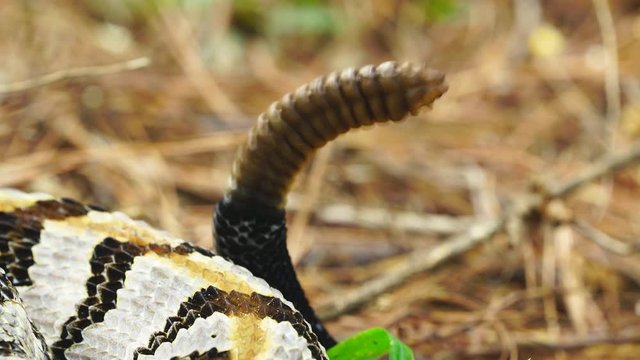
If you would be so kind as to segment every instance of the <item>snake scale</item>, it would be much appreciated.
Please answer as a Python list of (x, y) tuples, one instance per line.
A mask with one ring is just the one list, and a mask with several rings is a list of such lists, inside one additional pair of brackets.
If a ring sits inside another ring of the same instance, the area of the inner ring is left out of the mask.
[(387, 62), (379, 65), (346, 70), (318, 78), (275, 102), (259, 118), (239, 152), (234, 163), (227, 193), (216, 208), (214, 216), (215, 252), (198, 247), (123, 214), (39, 193), (30, 194), (11, 189), (0, 189), (0, 358), (20, 359), (327, 359), (325, 348), (336, 344), (311, 309), (297, 278), (286, 248), (285, 199), (294, 177), (314, 151), (349, 129), (389, 120), (397, 121), (431, 104), (447, 90), (443, 73), (420, 65)]

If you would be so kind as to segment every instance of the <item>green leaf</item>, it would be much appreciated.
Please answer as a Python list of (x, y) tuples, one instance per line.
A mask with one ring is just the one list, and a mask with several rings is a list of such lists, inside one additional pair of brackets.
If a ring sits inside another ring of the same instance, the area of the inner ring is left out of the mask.
[(462, 8), (462, 5), (456, 0), (423, 0), (422, 2), (425, 8), (426, 15), (430, 18), (434, 20), (442, 20), (451, 18), (458, 14)]
[(386, 330), (381, 328), (371, 328), (355, 335), (351, 338), (347, 339), (328, 350), (328, 355), (331, 360), (373, 360), (377, 359), (381, 356), (388, 354), (390, 360), (412, 360), (414, 359), (412, 350)]

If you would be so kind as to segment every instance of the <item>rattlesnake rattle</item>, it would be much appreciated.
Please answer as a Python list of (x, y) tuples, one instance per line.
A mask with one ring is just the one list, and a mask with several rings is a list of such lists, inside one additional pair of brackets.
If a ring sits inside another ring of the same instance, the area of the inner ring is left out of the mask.
[(40, 193), (30, 194), (11, 189), (0, 189), (0, 357), (19, 359), (327, 359), (326, 350), (336, 343), (313, 312), (298, 281), (286, 247), (285, 200), (293, 179), (316, 149), (350, 129), (385, 121), (398, 121), (432, 103), (447, 91), (443, 73), (417, 64), (386, 62), (379, 65), (346, 70), (318, 78), (273, 103), (259, 118), (236, 157), (226, 194), (216, 208), (213, 220), (216, 254), (119, 213)]

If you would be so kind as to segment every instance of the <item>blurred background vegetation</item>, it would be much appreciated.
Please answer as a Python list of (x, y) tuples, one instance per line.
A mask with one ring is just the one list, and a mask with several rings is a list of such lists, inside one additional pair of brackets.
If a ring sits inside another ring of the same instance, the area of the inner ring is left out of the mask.
[[(315, 77), (339, 69), (390, 60), (424, 62), (447, 73), (450, 90), (432, 109), (398, 125), (365, 129), (346, 136), (322, 151), (300, 178), (289, 201), (291, 249), (313, 304), (330, 310), (342, 295), (415, 260), (417, 250), (437, 248), (476, 222), (505, 216), (521, 196), (536, 190), (539, 183), (570, 179), (602, 155), (631, 147), (640, 132), (640, 3), (632, 0), (607, 1), (479, 0), (364, 1), (266, 0), (90, 0), (86, 1), (2, 0), (0, 10), (0, 185), (66, 196), (120, 210), (210, 248), (212, 204), (221, 198), (235, 150), (258, 114), (277, 98)], [(632, 359), (640, 352), (640, 263), (636, 253), (640, 231), (640, 171), (631, 165), (600, 181), (590, 182), (552, 206), (552, 216), (541, 210), (524, 219), (528, 229), (521, 238), (506, 230), (431, 271), (414, 274), (357, 309), (331, 318), (328, 327), (339, 339), (373, 325), (387, 327), (415, 349), (418, 358), (453, 359), (533, 358)], [(583, 230), (587, 228), (625, 248), (623, 255), (595, 243)]]

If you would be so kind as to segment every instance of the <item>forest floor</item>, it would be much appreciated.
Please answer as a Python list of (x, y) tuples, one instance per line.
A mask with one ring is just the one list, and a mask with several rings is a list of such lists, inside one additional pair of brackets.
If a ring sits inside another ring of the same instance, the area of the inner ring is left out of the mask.
[(414, 349), (417, 359), (635, 359), (640, 357), (640, 192), (640, 66), (640, 6), (633, 1), (415, 1), (334, 2), (306, 1), (165, 1), (154, 7), (143, 1), (38, 1), (2, 0), (0, 16), (0, 185), (70, 197), (122, 211), (206, 247), (212, 247), (211, 208), (223, 195), (235, 151), (259, 113), (273, 101), (311, 79), (334, 70), (389, 60), (425, 62), (446, 72), (450, 90), (433, 108), (398, 124), (377, 126), (347, 134), (322, 150), (299, 177), (288, 202), (290, 250), (309, 298), (339, 340), (374, 325), (388, 328)]

